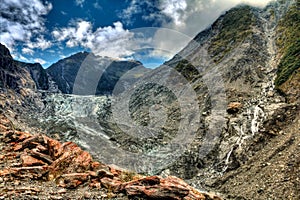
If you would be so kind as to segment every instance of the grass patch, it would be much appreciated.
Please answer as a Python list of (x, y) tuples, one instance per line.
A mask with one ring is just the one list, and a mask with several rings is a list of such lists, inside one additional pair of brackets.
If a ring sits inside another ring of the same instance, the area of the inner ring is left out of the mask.
[(177, 71), (187, 79), (187, 81), (192, 82), (194, 81), (192, 80), (196, 80), (194, 79), (200, 76), (200, 75), (198, 71), (188, 60), (184, 59), (182, 60), (176, 65), (175, 70)]
[(283, 19), (279, 22), (277, 29), (277, 33), (276, 44), (279, 49), (279, 53), (283, 56), (278, 66), (277, 76), (275, 80), (275, 85), (277, 89), (281, 85), (288, 80), (291, 75), (300, 67), (300, 12), (299, 7), (300, 1), (298, 0), (296, 5), (292, 6), (287, 13)]

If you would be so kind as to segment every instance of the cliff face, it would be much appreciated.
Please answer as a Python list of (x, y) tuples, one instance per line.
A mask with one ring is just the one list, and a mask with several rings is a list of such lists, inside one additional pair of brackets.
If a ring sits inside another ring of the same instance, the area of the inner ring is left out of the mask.
[[(13, 59), (8, 49), (4, 45), (0, 44), (0, 88), (1, 94), (0, 101), (0, 105), (3, 110), (14, 113), (17, 116), (21, 114), (26, 108), (33, 111), (37, 111), (39, 109), (44, 107), (41, 101), (41, 95), (37, 92), (37, 88), (40, 86), (35, 83), (34, 77), (31, 74), (29, 69), (21, 66), (19, 62), (14, 60)], [(45, 85), (49, 84), (46, 81)]]
[(0, 44), (0, 71), (1, 75), (0, 77), (1, 85), (2, 87), (16, 90), (20, 91), (23, 88), (35, 89), (35, 84), (30, 75), (26, 70), (20, 67), (18, 67), (17, 63), (14, 61), (9, 51), (4, 45)]
[(27, 69), (36, 85), (36, 88), (39, 90), (49, 90), (49, 84), (50, 86), (48, 75), (44, 69), (41, 65), (42, 64), (37, 63), (33, 63), (15, 62), (22, 68), (23, 68)]

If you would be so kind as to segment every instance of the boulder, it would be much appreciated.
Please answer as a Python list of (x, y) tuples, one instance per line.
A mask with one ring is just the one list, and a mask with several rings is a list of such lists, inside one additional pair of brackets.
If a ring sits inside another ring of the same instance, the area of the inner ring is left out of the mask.
[(234, 114), (238, 112), (239, 112), (239, 111), (243, 106), (241, 103), (237, 102), (232, 102), (228, 104), (227, 108), (227, 112), (230, 114)]
[(31, 156), (30, 155), (22, 154), (21, 157), (22, 162), (22, 166), (26, 167), (33, 166), (41, 166), (46, 165), (46, 163)]

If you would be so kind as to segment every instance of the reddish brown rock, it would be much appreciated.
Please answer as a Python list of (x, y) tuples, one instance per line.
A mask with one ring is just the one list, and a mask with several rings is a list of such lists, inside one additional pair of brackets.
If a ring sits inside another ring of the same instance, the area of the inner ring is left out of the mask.
[[(23, 149), (27, 148), (31, 149), (36, 147), (38, 143), (40, 143), (42, 139), (41, 135), (40, 134), (38, 135), (33, 135), (32, 137), (32, 135), (20, 143), (16, 145), (15, 144), (14, 150), (17, 151), (23, 150)], [(14, 141), (18, 141), (20, 136), (22, 135), (19, 135), (19, 137), (15, 138)]]
[(20, 142), (25, 140), (26, 139), (30, 138), (32, 135), (29, 133), (19, 131), (15, 131), (15, 133), (17, 136), (17, 141)]
[(111, 190), (116, 193), (118, 193), (122, 191), (122, 182), (120, 180), (116, 179), (111, 179), (107, 177), (105, 177), (100, 180), (101, 181), (101, 185), (106, 188)]
[(102, 167), (100, 166), (104, 166), (100, 163), (98, 162), (94, 162), (91, 164), (91, 168), (94, 170), (100, 169)]
[(182, 180), (176, 177), (171, 176), (166, 178), (162, 178), (157, 176), (148, 177), (128, 182), (121, 185), (120, 190), (125, 191), (128, 196), (135, 197), (140, 197), (148, 199), (161, 199), (180, 200), (184, 199), (185, 200), (198, 200), (213, 199), (206, 195), (201, 193), (195, 189), (190, 186)]
[[(88, 152), (82, 150), (79, 146), (72, 142), (61, 143), (44, 135), (32, 135), (28, 133), (17, 131), (13, 131), (10, 129), (5, 129), (6, 125), (2, 124), (5, 127), (0, 127), (0, 130), (6, 130), (2, 134), (7, 145), (13, 145), (13, 151), (0, 156), (0, 159), (16, 159), (17, 155), (20, 155), (23, 167), (11, 168), (0, 170), (0, 176), (41, 179), (47, 177), (44, 175), (48, 174), (48, 180), (56, 180), (58, 185), (67, 188), (75, 188), (86, 182), (91, 187), (102, 189), (106, 188), (108, 191), (116, 193), (125, 193), (129, 196), (134, 197), (142, 197), (148, 199), (172, 199), (176, 200), (181, 199), (187, 200), (214, 199), (220, 199), (212, 197), (207, 194), (203, 194), (191, 187), (181, 179), (174, 177), (162, 178), (157, 176), (143, 177), (112, 165), (105, 165), (98, 162), (94, 162), (91, 156)], [(0, 122), (11, 123), (6, 121), (0, 115)], [(111, 198), (116, 194), (110, 193)], [(12, 149), (8, 147), (5, 149)]]
[(122, 169), (114, 165), (109, 165), (109, 169), (112, 174), (117, 177), (121, 175), (122, 171)]
[(177, 185), (173, 183), (168, 180), (160, 179), (162, 178), (155, 176), (151, 176), (153, 177), (148, 177), (126, 183), (123, 186), (125, 191), (128, 196), (134, 196), (146, 198), (159, 199), (165, 198), (166, 199), (178, 200), (182, 199), (189, 194), (189, 189), (185, 188), (181, 185)]
[(5, 132), (9, 130), (9, 128), (8, 127), (1, 124), (0, 125), (0, 132)]
[(45, 145), (45, 146), (48, 150), (48, 154), (54, 159), (58, 158), (62, 153), (62, 144), (58, 141), (50, 138), (44, 135), (43, 137)]
[(37, 151), (42, 152), (47, 152), (48, 150), (49, 149), (44, 146), (40, 144), (36, 144), (38, 145), (36, 147)]
[(99, 178), (107, 177), (108, 178), (113, 179), (114, 178), (114, 174), (113, 174), (110, 172), (104, 169), (100, 169), (102, 170), (98, 170), (97, 173)]
[(227, 112), (230, 114), (234, 114), (236, 113), (243, 107), (241, 103), (237, 102), (233, 102), (229, 103), (229, 104), (227, 108)]
[(21, 154), (22, 166), (26, 167), (31, 166), (42, 166), (46, 164), (45, 162), (44, 164), (44, 162), (33, 157), (29, 155), (23, 154), (22, 156)]
[(102, 189), (101, 188), (101, 183), (96, 179), (94, 179), (90, 181), (92, 182), (88, 185), (92, 188)]
[(90, 176), (89, 173), (73, 173), (69, 174), (65, 174), (60, 176), (57, 180), (59, 186), (66, 188), (75, 188), (81, 184), (85, 182), (89, 179)]
[(38, 152), (38, 148), (37, 150), (36, 148), (29, 151), (29, 153), (34, 157), (47, 163), (48, 164), (54, 163), (53, 162), (52, 158), (48, 155)]
[(21, 177), (21, 178), (25, 177), (34, 178), (39, 178), (44, 177), (44, 176), (48, 171), (48, 166), (33, 166), (31, 167), (27, 167), (11, 168), (5, 169), (0, 171), (0, 176), (13, 175), (16, 177)]
[(91, 169), (92, 159), (91, 155), (88, 153), (84, 151), (74, 143), (72, 142), (67, 142), (63, 144), (62, 144), (61, 148), (57, 151), (62, 155), (54, 161), (51, 165), (51, 169), (49, 174), (51, 178), (51, 179), (61, 175), (64, 174), (75, 173), (79, 173), (87, 171)]

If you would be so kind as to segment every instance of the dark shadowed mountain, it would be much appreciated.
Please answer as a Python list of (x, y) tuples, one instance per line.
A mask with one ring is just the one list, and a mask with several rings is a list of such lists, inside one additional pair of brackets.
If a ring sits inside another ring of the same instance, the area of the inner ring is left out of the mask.
[[(147, 71), (140, 62), (136, 61), (122, 61), (113, 59), (106, 57), (100, 57), (88, 52), (81, 52), (64, 59), (60, 60), (46, 69), (47, 72), (55, 82), (63, 93), (70, 94), (74, 92), (82, 94), (98, 94), (96, 95), (105, 94), (112, 94), (115, 85), (120, 79), (126, 73), (134, 68), (139, 67), (142, 73)], [(74, 84), (76, 84), (76, 91), (73, 91)], [(89, 91), (89, 89), (95, 87), (93, 91)]]
[(29, 71), (32, 78), (36, 84), (37, 89), (42, 90), (48, 90), (49, 88), (49, 80), (48, 76), (49, 76), (45, 70), (41, 65), (42, 64), (36, 63), (29, 63), (19, 62), (17, 63), (20, 67), (25, 68)]

